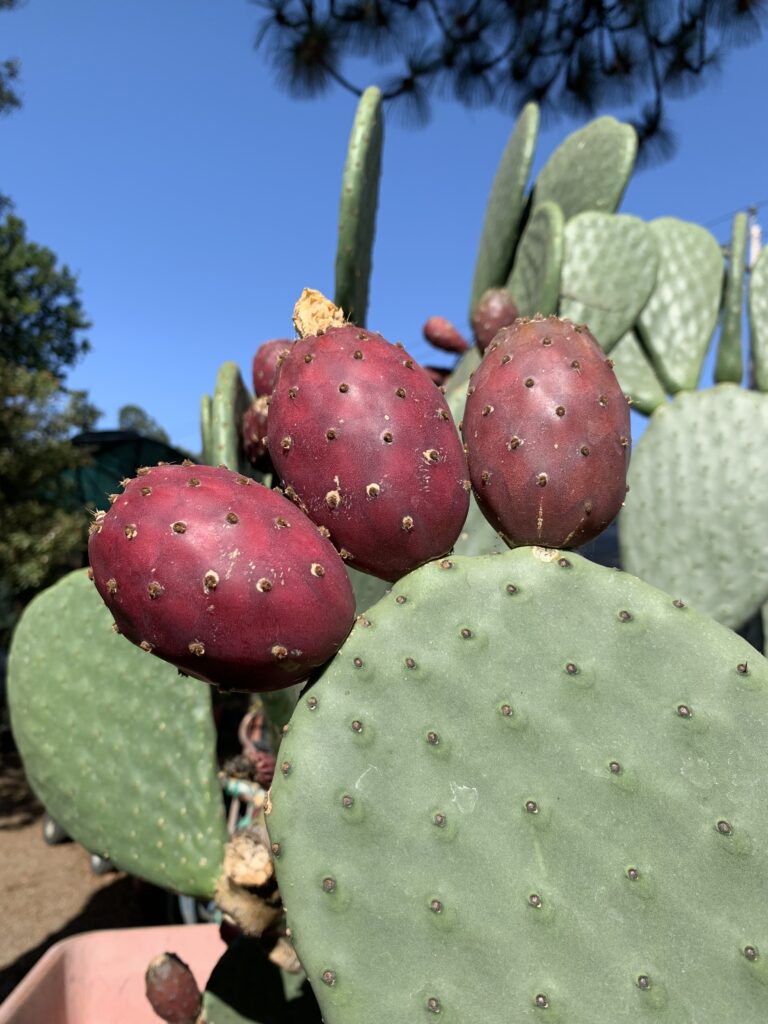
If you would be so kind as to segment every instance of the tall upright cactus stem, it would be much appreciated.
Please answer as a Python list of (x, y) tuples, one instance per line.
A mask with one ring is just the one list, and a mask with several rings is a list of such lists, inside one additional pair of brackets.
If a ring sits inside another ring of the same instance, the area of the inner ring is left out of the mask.
[(346, 316), (361, 327), (366, 321), (380, 178), (383, 138), (383, 120), (381, 91), (375, 87), (368, 87), (360, 98), (351, 133), (343, 176), (339, 215), (338, 238), (335, 273), (335, 304), (343, 309)]
[(737, 384), (741, 383), (744, 373), (742, 320), (747, 249), (748, 226), (746, 213), (737, 213), (733, 219), (730, 253), (723, 297), (723, 306), (721, 332), (718, 347), (714, 375), (717, 383), (732, 382)]

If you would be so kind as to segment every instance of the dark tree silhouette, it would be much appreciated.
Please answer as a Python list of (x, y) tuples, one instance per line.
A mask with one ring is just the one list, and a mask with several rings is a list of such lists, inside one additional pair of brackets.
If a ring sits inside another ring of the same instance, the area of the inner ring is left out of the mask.
[[(19, 62), (15, 59), (0, 60), (0, 114), (8, 113), (21, 106), (21, 101), (15, 87), (19, 76)], [(13, 9), (19, 6), (19, 0), (0, 0), (0, 12)]]
[(355, 84), (343, 70), (349, 58), (371, 58), (382, 67), (384, 99), (396, 102), (406, 119), (420, 124), (428, 118), (432, 95), (452, 97), (469, 106), (496, 105), (515, 114), (529, 99), (538, 102), (546, 114), (590, 116), (605, 106), (632, 105), (644, 159), (664, 159), (675, 149), (665, 113), (665, 97), (685, 95), (700, 87), (719, 66), (727, 49), (759, 41), (766, 19), (766, 0), (375, 0), (252, 0), (263, 10), (255, 45), (268, 51), (280, 84), (296, 97), (314, 96), (337, 84), (358, 95), (369, 82)]

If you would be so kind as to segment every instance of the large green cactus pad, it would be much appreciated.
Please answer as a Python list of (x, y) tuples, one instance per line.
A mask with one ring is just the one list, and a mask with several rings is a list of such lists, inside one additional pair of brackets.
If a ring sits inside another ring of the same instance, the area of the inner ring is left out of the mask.
[(723, 274), (723, 258), (719, 245), (710, 233), (700, 226), (666, 216), (650, 223), (659, 254), (659, 263), (654, 291), (640, 315), (637, 326), (661, 380), (670, 393), (696, 388), (706, 353), (719, 313)]
[(632, 399), (632, 407), (640, 412), (649, 414), (666, 401), (666, 394), (635, 332), (630, 330), (623, 336), (611, 350), (611, 358), (614, 363), (614, 370), (623, 392)]
[(658, 261), (654, 238), (647, 225), (637, 217), (587, 211), (574, 217), (565, 225), (563, 265), (560, 282), (559, 315), (580, 323), (585, 323), (607, 353), (632, 326), (651, 294), (655, 283)]
[(209, 688), (198, 680), (182, 679), (176, 670), (139, 650), (111, 630), (111, 616), (84, 570), (77, 570), (37, 596), (26, 609), (15, 632), (10, 653), (8, 691), (13, 733), (31, 785), (55, 820), (86, 848), (109, 858), (120, 868), (160, 886), (209, 899), (221, 869), (226, 830), (215, 761), (216, 741)]
[(563, 214), (556, 203), (546, 202), (539, 205), (531, 215), (522, 234), (511, 273), (506, 286), (512, 297), (521, 316), (532, 316), (539, 312), (544, 316), (554, 313), (557, 308), (560, 279), (563, 258), (564, 228)]
[(741, 383), (743, 376), (743, 362), (742, 321), (744, 285), (747, 249), (748, 221), (746, 213), (737, 213), (733, 221), (729, 261), (723, 296), (723, 309), (721, 330), (715, 368), (715, 380), (719, 383), (726, 382)]
[(546, 201), (555, 201), (560, 207), (566, 221), (582, 211), (593, 210), (611, 213), (617, 209), (631, 175), (637, 151), (637, 136), (633, 127), (604, 115), (569, 135), (552, 154), (538, 176), (533, 193), (534, 208)]
[(768, 663), (741, 638), (630, 575), (595, 565), (575, 555), (523, 547), (504, 555), (440, 560), (411, 573), (355, 627), (341, 653), (299, 702), (281, 749), (268, 824), (293, 939), (328, 1024), (374, 1024), (439, 1019), (447, 1024), (504, 1024), (555, 1020), (563, 1024), (615, 1024), (649, 1019), (667, 1024), (723, 1024), (737, 1008), (739, 1024), (763, 1024), (768, 998), (764, 957), (768, 955), (768, 792), (763, 781), (768, 770)]
[(764, 248), (751, 271), (749, 286), (748, 307), (749, 314), (751, 355), (756, 386), (762, 391), (768, 391), (768, 248)]
[(519, 116), (501, 159), (493, 184), (486, 210), (472, 285), (470, 308), (471, 312), (481, 295), (489, 288), (503, 286), (509, 273), (525, 205), (525, 191), (535, 150), (540, 119), (538, 106), (532, 102), (525, 105)]
[(679, 394), (672, 402), (657, 410), (633, 451), (628, 478), (631, 489), (619, 520), (622, 563), (627, 570), (681, 598), (731, 628), (741, 627), (768, 598), (768, 478), (765, 473), (765, 454), (768, 449), (768, 397), (727, 383), (709, 389)]
[(241, 425), (243, 416), (250, 404), (252, 397), (243, 380), (238, 366), (235, 362), (227, 361), (222, 364), (218, 373), (211, 408), (210, 433), (210, 446), (213, 465), (224, 465), (233, 470), (250, 475), (254, 475), (243, 450)]
[(361, 326), (365, 324), (377, 210), (383, 139), (383, 120), (381, 91), (375, 87), (368, 87), (359, 100), (349, 142), (342, 183), (335, 271), (335, 304), (343, 309), (346, 316)]

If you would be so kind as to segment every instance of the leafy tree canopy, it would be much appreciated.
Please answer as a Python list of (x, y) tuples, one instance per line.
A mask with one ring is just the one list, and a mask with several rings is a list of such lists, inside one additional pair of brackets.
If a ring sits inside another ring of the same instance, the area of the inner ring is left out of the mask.
[(28, 241), (24, 221), (9, 214), (0, 226), (0, 354), (14, 364), (31, 369), (47, 370), (57, 376), (89, 349), (89, 343), (79, 335), (91, 326), (85, 315), (79, 298), (76, 278), (66, 266), (59, 266), (55, 254), (47, 248)]
[(295, 96), (314, 96), (337, 84), (359, 95), (367, 82), (358, 85), (345, 75), (345, 58), (372, 58), (383, 67), (382, 89), (385, 99), (397, 101), (408, 119), (418, 122), (428, 119), (431, 95), (449, 96), (469, 106), (496, 105), (515, 114), (529, 99), (558, 114), (589, 116), (607, 105), (635, 105), (634, 121), (646, 159), (670, 156), (675, 144), (665, 117), (664, 97), (684, 95), (698, 88), (718, 68), (727, 49), (759, 40), (766, 17), (766, 0), (252, 0), (264, 10), (255, 45), (269, 50), (280, 84)]
[(136, 405), (129, 405), (121, 406), (118, 414), (119, 424), (119, 429), (134, 431), (144, 437), (155, 439), (169, 445), (171, 444), (169, 436), (159, 423), (142, 408)]

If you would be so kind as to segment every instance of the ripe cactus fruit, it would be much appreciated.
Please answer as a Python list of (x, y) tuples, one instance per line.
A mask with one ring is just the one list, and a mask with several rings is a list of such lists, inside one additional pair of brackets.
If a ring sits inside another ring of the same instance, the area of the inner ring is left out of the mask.
[(190, 674), (225, 689), (253, 691), (278, 689), (300, 680), (334, 654), (349, 631), (354, 615), (354, 597), (344, 565), (333, 547), (303, 514), (281, 495), (227, 469), (189, 465), (147, 467), (126, 483), (108, 512), (97, 514), (89, 541), (89, 555), (97, 589), (114, 616), (117, 627), (129, 640)]
[(275, 339), (263, 343), (257, 350), (253, 358), (252, 369), (253, 392), (256, 397), (270, 394), (273, 388), (277, 372), (280, 354), (289, 349), (293, 342), (288, 339)]
[[(326, 531), (350, 566), (392, 581), (425, 562), (449, 551), (459, 535), (468, 510), (470, 488), (465, 457), (445, 398), (417, 362), (402, 348), (352, 324), (326, 327), (323, 318), (306, 326), (321, 333), (310, 333), (296, 342), (282, 364), (270, 406), (269, 453), (289, 495)], [(310, 292), (306, 302), (317, 302), (317, 293)], [(300, 309), (294, 322), (304, 322)]]
[(442, 316), (433, 316), (426, 321), (423, 327), (423, 334), (426, 341), (436, 348), (462, 356), (470, 347), (469, 343), (451, 322)]
[(263, 467), (268, 458), (266, 443), (268, 423), (269, 394), (262, 394), (255, 398), (243, 415), (242, 420), (242, 441), (245, 454), (251, 464), (258, 468)]
[(518, 316), (518, 310), (509, 292), (503, 288), (493, 288), (487, 290), (480, 298), (472, 314), (471, 323), (475, 340), (478, 347), (484, 352), (500, 329), (513, 323)]
[(188, 965), (174, 953), (164, 953), (154, 958), (150, 963), (145, 974), (146, 995), (155, 1013), (163, 1020), (172, 1024), (195, 1024), (202, 1004), (202, 996), (191, 970)]
[(616, 516), (624, 500), (630, 449), (630, 410), (610, 364), (587, 328), (555, 317), (520, 320), (499, 334), (471, 379), (462, 427), (474, 491), (483, 513), (510, 546), (576, 547), (598, 535)]

